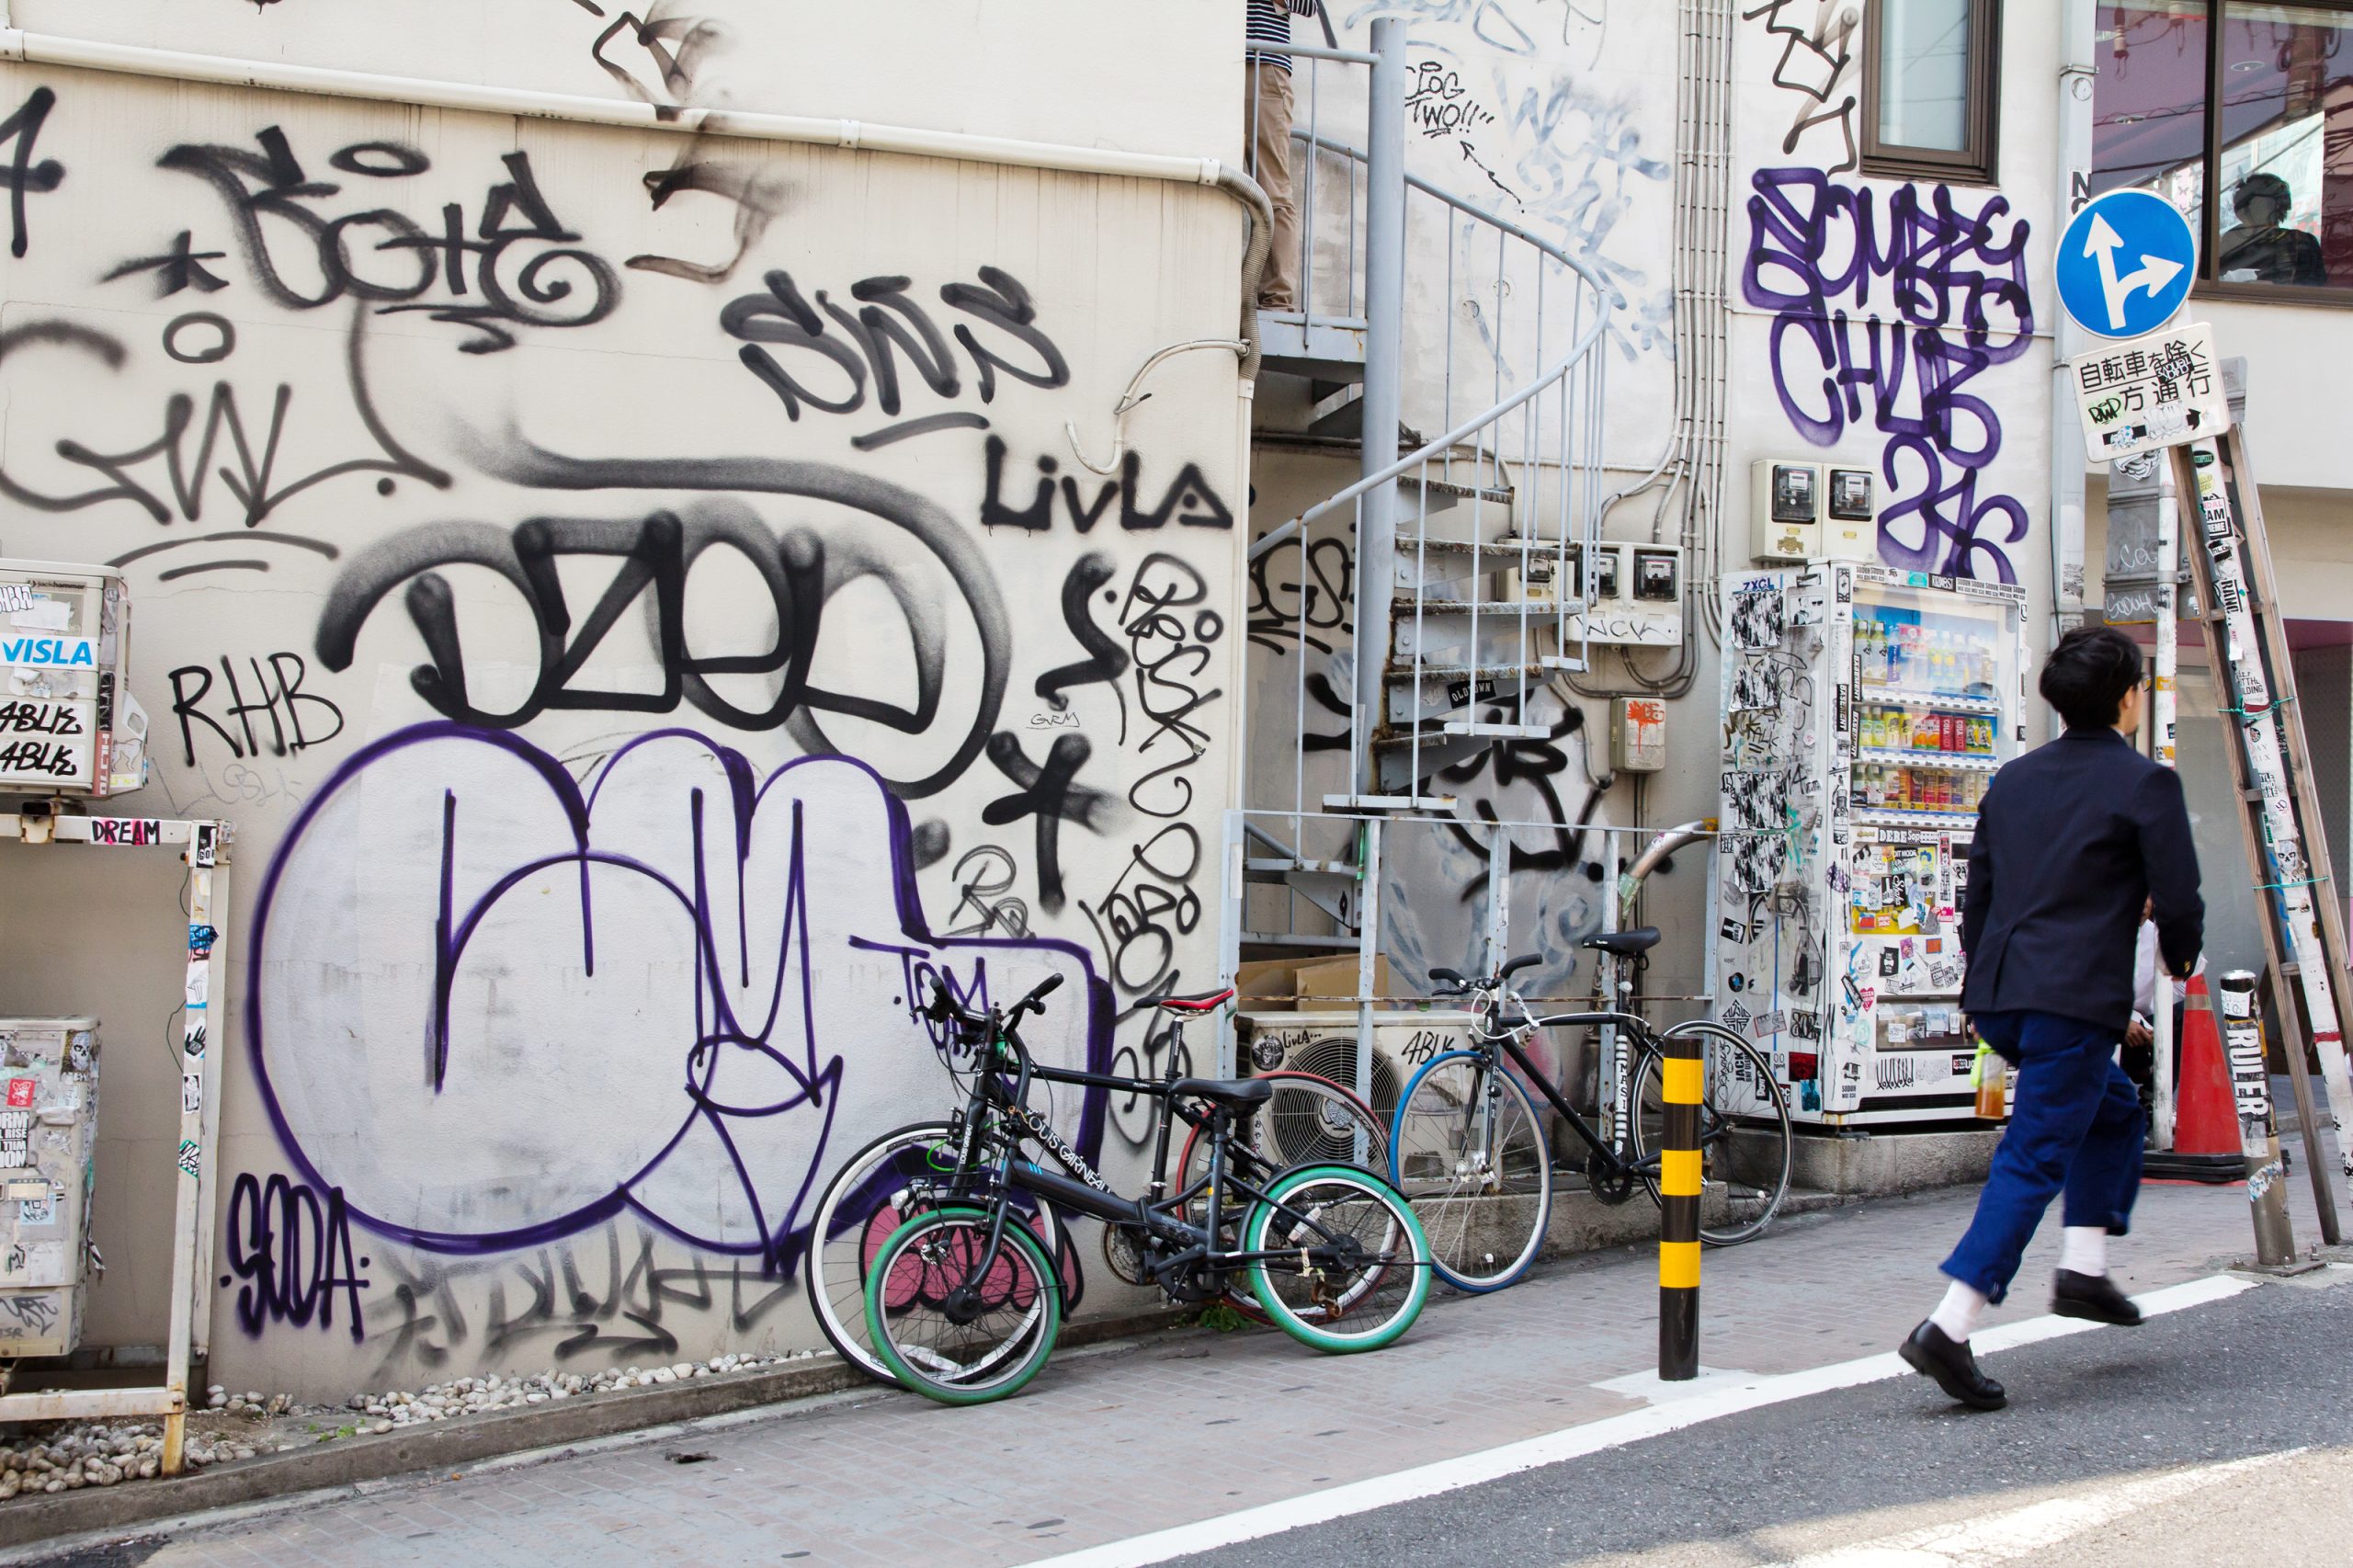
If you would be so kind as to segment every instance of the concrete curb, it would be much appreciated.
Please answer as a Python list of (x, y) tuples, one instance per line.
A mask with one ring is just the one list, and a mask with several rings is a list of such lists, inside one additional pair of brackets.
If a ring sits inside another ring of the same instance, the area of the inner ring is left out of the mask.
[[(0, 1504), (0, 1551), (10, 1552), (68, 1537), (121, 1535), (140, 1526), (198, 1513), (408, 1475), (446, 1471), (507, 1455), (571, 1445), (855, 1389), (881, 1387), (853, 1367), (830, 1355), (786, 1367), (579, 1398), (526, 1409), (463, 1416), (391, 1433), (317, 1443), (293, 1452), (271, 1453), (175, 1477), (94, 1487)], [(1081, 1321), (1067, 1325), (1058, 1346), (1067, 1348), (1176, 1329), (1182, 1312), (1163, 1310)]]

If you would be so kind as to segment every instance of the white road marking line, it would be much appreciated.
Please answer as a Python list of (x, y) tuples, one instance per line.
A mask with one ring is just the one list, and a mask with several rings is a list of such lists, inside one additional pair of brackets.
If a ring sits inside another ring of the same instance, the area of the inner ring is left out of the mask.
[[(1605, 1450), (1718, 1418), (1828, 1392), (1915, 1374), (1896, 1354), (1891, 1352), (1800, 1372), (1748, 1379), (1710, 1392), (1644, 1408), (1479, 1452), (1033, 1562), (1029, 1568), (1135, 1568), (1483, 1483), (1512, 1474)], [(2251, 1279), (2218, 1274), (2134, 1298), (2145, 1315), (2155, 1316), (2223, 1300), (2256, 1287)], [(2006, 1349), (2085, 1332), (2099, 1325), (2048, 1316), (1981, 1331), (1972, 1341), (1982, 1352)]]
[(2139, 1479), (2086, 1494), (2052, 1498), (1989, 1517), (1918, 1528), (1870, 1542), (1849, 1545), (1771, 1565), (1775, 1568), (1984, 1568), (2026, 1557), (2154, 1505), (2193, 1493), (2254, 1469), (2295, 1457), (2308, 1450), (2301, 1448)]

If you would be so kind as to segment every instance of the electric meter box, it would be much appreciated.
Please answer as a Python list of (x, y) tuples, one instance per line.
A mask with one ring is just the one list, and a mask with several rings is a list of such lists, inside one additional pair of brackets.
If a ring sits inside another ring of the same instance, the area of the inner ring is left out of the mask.
[(0, 559), (0, 792), (98, 799), (136, 790), (148, 782), (147, 717), (130, 694), (128, 673), (130, 600), (122, 574), (102, 566)]
[(1870, 469), (1844, 466), (1828, 466), (1824, 483), (1825, 535), (1824, 554), (1826, 559), (1868, 562), (1878, 561), (1878, 511), (1875, 476)]
[(1614, 772), (1651, 773), (1664, 770), (1666, 761), (1666, 705), (1663, 699), (1621, 697), (1612, 699), (1610, 713), (1610, 767)]
[(0, 1017), (0, 1085), (5, 1085), (5, 1106), (0, 1106), (0, 1358), (63, 1356), (79, 1344), (86, 1290), (97, 1111), (98, 1019), (74, 1017)]
[[(1680, 545), (1603, 542), (1595, 545), (1590, 584), (1586, 580), (1584, 546), (1569, 546), (1567, 597), (1584, 601), (1585, 612), (1567, 617), (1567, 641), (1660, 648), (1680, 648), (1684, 635), (1685, 555)], [(1503, 599), (1557, 604), (1557, 560), (1548, 556), (1530, 560), (1524, 582), (1517, 565), (1504, 573)], [(1504, 543), (1517, 542), (1516, 536), (1507, 536)]]
[(1825, 474), (1823, 465), (1807, 461), (1763, 460), (1753, 464), (1752, 524), (1752, 557), (1757, 563), (1797, 562), (1823, 558)]

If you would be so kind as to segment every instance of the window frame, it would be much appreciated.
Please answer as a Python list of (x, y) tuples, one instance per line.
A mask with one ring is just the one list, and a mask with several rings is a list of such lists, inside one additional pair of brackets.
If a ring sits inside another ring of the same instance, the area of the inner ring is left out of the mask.
[[(2235, 0), (2204, 0), (2208, 37), (2202, 182), (2205, 192), (2199, 239), (2199, 263), (2191, 297), (2248, 303), (2313, 304), (2353, 309), (2353, 287), (2225, 282), (2214, 275), (2222, 230), (2220, 173), (2222, 152), (2223, 117), (2215, 111), (2225, 93), (2222, 38), (2227, 15)], [(2281, 3), (2344, 15), (2353, 24), (2353, 0), (2253, 0), (2256, 3)]]
[(1880, 139), (1881, 43), (1881, 0), (1874, 0), (1864, 8), (1860, 110), (1863, 119), (1860, 156), (1861, 172), (1868, 176), (1989, 186), (1997, 183), (2001, 48), (2004, 30), (2002, 0), (1972, 0), (1965, 146), (1956, 151), (1886, 143)]

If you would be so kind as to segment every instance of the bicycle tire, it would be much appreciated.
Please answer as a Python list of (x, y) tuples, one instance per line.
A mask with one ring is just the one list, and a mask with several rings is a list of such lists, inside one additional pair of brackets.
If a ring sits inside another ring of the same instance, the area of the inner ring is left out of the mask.
[[(874, 1349), (863, 1305), (869, 1266), (879, 1254), (880, 1243), (910, 1216), (895, 1207), (905, 1187), (895, 1177), (947, 1174), (952, 1167), (924, 1157), (919, 1166), (904, 1165), (887, 1176), (881, 1168), (896, 1155), (918, 1155), (947, 1141), (951, 1131), (944, 1120), (909, 1124), (877, 1137), (847, 1160), (827, 1186), (812, 1218), (804, 1287), (820, 1330), (841, 1359), (880, 1382), (895, 1383), (898, 1380)], [(1049, 1204), (1038, 1205), (1032, 1221), (1059, 1262), (1069, 1252), (1067, 1231)], [(1073, 1298), (1067, 1275), (1063, 1276), (1066, 1305)], [(861, 1211), (845, 1214), (846, 1206)]]
[(1286, 1252), (1315, 1244), (1323, 1239), (1302, 1218), (1358, 1240), (1376, 1260), (1347, 1269), (1336, 1290), (1322, 1275), (1313, 1280), (1279, 1260), (1259, 1259), (1246, 1267), (1266, 1315), (1296, 1340), (1325, 1353), (1348, 1354), (1381, 1348), (1406, 1333), (1427, 1302), (1431, 1271), (1428, 1243), (1410, 1206), (1382, 1179), (1356, 1166), (1321, 1165), (1291, 1170), (1277, 1180), (1253, 1210), (1243, 1229), (1248, 1250)]
[[(1732, 1188), (1733, 1161), (1723, 1153), (1736, 1131), (1746, 1144), (1736, 1164), (1742, 1181), (1732, 1198), (1727, 1220), (1711, 1226), (1702, 1221), (1699, 1240), (1712, 1246), (1729, 1246), (1754, 1239), (1770, 1224), (1786, 1196), (1793, 1158), (1793, 1137), (1785, 1096), (1766, 1056), (1749, 1041), (1720, 1025), (1695, 1020), (1668, 1032), (1699, 1037), (1733, 1054), (1729, 1060), (1744, 1063), (1747, 1076), (1763, 1090), (1769, 1109), (1750, 1105), (1737, 1111), (1718, 1108), (1719, 1085), (1738, 1073), (1704, 1051), (1701, 1126), (1702, 1178), (1722, 1180)], [(1635, 1155), (1643, 1178), (1654, 1201), (1659, 1197), (1655, 1159), (1664, 1131), (1661, 1053), (1645, 1045), (1633, 1086)]]
[[(1461, 1051), (1439, 1053), (1416, 1072), (1401, 1097), (1390, 1141), (1392, 1186), (1410, 1203), (1428, 1239), (1437, 1274), (1456, 1290), (1485, 1294), (1515, 1283), (1533, 1263), (1547, 1232), (1553, 1191), (1551, 1154), (1534, 1100), (1509, 1070), (1491, 1065), (1482, 1051)], [(1506, 1132), (1499, 1142), (1492, 1120), (1475, 1148), (1468, 1121), (1475, 1104), (1484, 1097), (1499, 1101)]]
[(900, 1384), (938, 1403), (960, 1406), (991, 1403), (1018, 1392), (1042, 1369), (1052, 1351), (1062, 1323), (1061, 1291), (1055, 1267), (1028, 1226), (1009, 1222), (984, 1294), (996, 1300), (983, 1314), (961, 1325), (934, 1308), (969, 1278), (970, 1262), (984, 1246), (992, 1211), (958, 1206), (937, 1209), (906, 1221), (887, 1238), (869, 1272), (865, 1299), (869, 1332), (881, 1358)]

